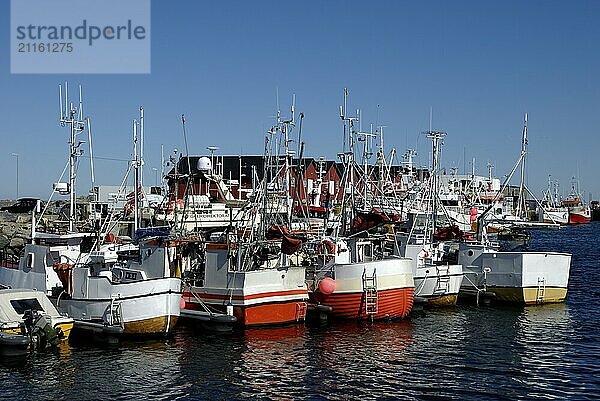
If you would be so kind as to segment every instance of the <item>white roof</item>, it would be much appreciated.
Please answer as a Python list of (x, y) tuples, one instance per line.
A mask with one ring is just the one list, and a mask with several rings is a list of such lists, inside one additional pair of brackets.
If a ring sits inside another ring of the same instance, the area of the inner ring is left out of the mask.
[(22, 314), (17, 313), (10, 301), (29, 299), (37, 299), (44, 312), (52, 317), (59, 317), (61, 316), (55, 307), (44, 293), (39, 291), (24, 289), (8, 289), (4, 290), (0, 290), (0, 323), (18, 322), (22, 321)]

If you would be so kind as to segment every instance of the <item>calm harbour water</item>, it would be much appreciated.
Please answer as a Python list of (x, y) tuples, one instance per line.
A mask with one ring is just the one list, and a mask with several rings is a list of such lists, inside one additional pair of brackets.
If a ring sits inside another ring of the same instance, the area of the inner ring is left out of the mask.
[(26, 361), (15, 366), (0, 363), (0, 399), (23, 400), (191, 399), (206, 400), (268, 399), (278, 400), (301, 399), (363, 400), (372, 399), (578, 399), (600, 399), (600, 224), (596, 222), (585, 226), (567, 227), (557, 231), (535, 231), (530, 249), (564, 251), (573, 254), (568, 300), (565, 304), (521, 308), (460, 306), (438, 310), (426, 310), (405, 321), (376, 323), (334, 322), (321, 326), (313, 325), (251, 330), (230, 334), (213, 334), (180, 327), (171, 339), (124, 343), (115, 347), (65, 344), (57, 353), (31, 355)]

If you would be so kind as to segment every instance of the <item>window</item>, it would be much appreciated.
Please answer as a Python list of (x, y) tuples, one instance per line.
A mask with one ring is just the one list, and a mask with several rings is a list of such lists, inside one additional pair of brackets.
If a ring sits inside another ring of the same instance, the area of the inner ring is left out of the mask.
[(11, 300), (10, 302), (15, 311), (20, 315), (24, 314), (25, 310), (30, 310), (43, 311), (43, 310), (39, 302), (35, 297), (30, 299)]
[(34, 253), (28, 253), (27, 258), (27, 262), (26, 266), (31, 269), (34, 265), (35, 257)]

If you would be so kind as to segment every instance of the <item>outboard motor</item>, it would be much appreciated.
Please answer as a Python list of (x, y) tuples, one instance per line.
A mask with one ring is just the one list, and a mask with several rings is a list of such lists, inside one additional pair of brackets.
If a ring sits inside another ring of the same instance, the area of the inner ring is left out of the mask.
[(42, 314), (35, 310), (28, 310), (23, 314), (25, 334), (29, 336), (33, 348), (41, 350), (57, 346), (61, 341), (60, 334), (52, 326), (50, 318), (46, 315)]

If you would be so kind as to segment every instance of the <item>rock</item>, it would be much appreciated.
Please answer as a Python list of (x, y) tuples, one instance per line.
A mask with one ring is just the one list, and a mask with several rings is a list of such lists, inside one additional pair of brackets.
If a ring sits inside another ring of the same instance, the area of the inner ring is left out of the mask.
[(19, 214), (16, 221), (18, 224), (31, 223), (31, 216), (28, 214)]
[(0, 212), (0, 223), (7, 222), (11, 222), (13, 223), (17, 221), (18, 216), (15, 214), (4, 212)]
[(5, 248), (10, 244), (10, 240), (6, 235), (0, 234), (0, 250)]
[(24, 247), (25, 244), (25, 240), (23, 238), (15, 237), (10, 240), (9, 246), (12, 248), (20, 248)]

